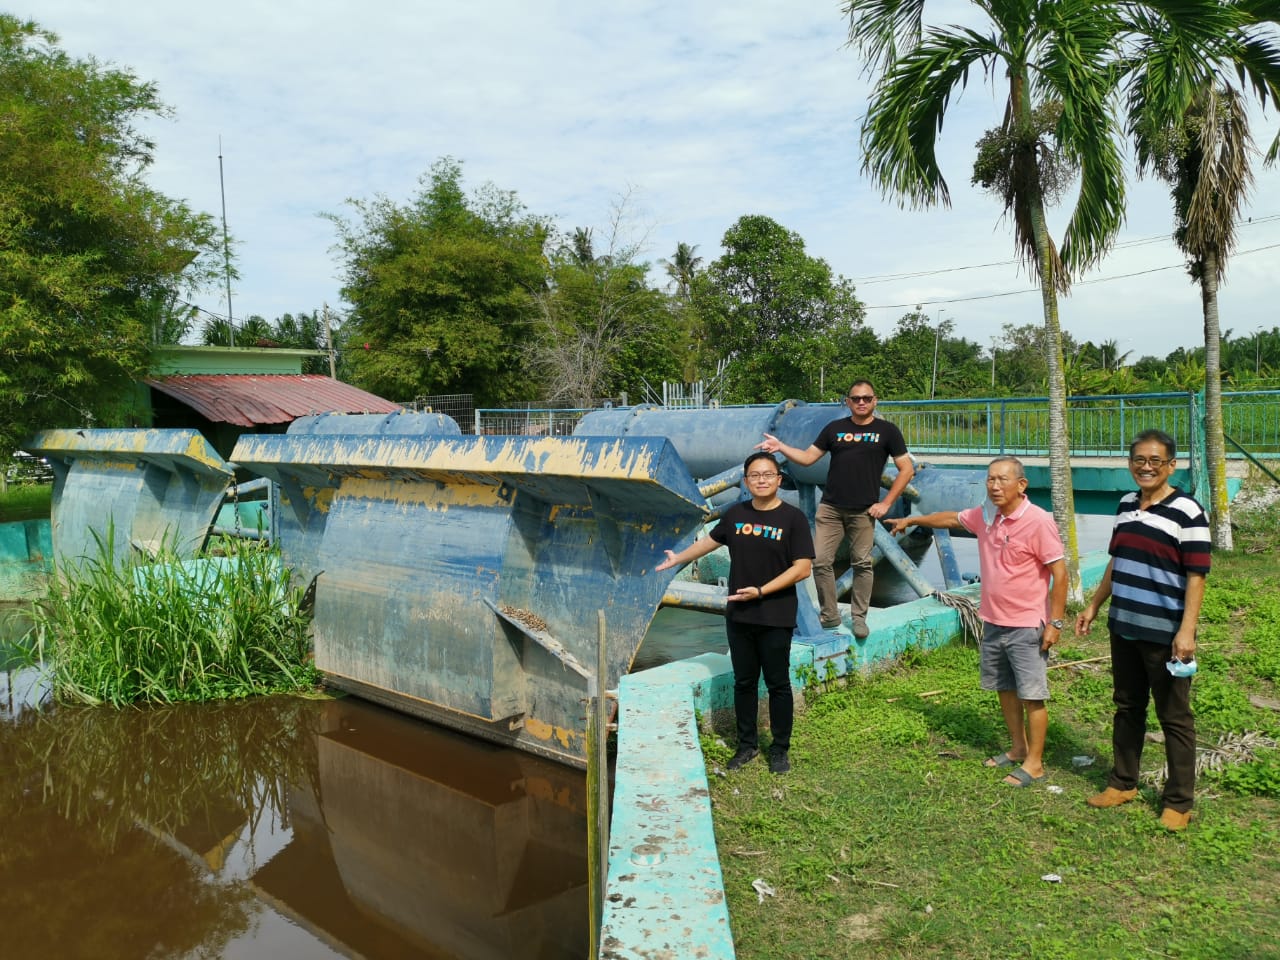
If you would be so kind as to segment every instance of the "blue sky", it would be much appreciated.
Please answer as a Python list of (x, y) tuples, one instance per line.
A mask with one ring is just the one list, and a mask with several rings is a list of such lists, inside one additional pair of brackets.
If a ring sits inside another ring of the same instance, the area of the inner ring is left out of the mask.
[[(169, 0), (44, 0), (10, 10), (59, 34), (64, 50), (121, 66), (154, 83), (177, 116), (149, 126), (157, 147), (152, 186), (219, 216), (218, 150), (221, 137), (227, 214), (241, 273), (231, 295), (234, 317), (343, 306), (333, 226), (319, 214), (344, 211), (344, 200), (382, 194), (403, 203), (435, 159), (448, 154), (462, 161), (469, 188), (491, 181), (567, 231), (585, 225), (606, 236), (613, 208), (627, 196), (627, 240), (642, 245), (649, 260), (670, 256), (677, 242), (696, 243), (700, 257), (715, 258), (723, 232), (742, 214), (766, 214), (802, 236), (809, 251), (855, 282), (872, 326), (882, 334), (916, 304), (986, 347), (1006, 323), (1041, 322), (1039, 293), (1013, 259), (1012, 241), (997, 201), (969, 186), (973, 143), (999, 119), (1001, 100), (977, 81), (952, 106), (940, 142), (941, 165), (953, 192), (950, 210), (903, 211), (862, 177), (856, 136), (868, 89), (836, 2), (585, 2), (329, 0), (176, 4)], [(1179, 266), (1165, 187), (1155, 181), (1131, 184), (1128, 221), (1113, 253), (1061, 303), (1061, 325), (1079, 339), (1114, 340), (1135, 358), (1201, 342), (1199, 296)], [(1277, 325), (1275, 268), (1280, 259), (1280, 169), (1257, 170), (1257, 184), (1221, 298), (1222, 326), (1244, 336)], [(212, 288), (196, 298), (202, 307), (225, 315), (226, 291)], [(1275, 133), (1273, 114), (1254, 126), (1263, 146)]]

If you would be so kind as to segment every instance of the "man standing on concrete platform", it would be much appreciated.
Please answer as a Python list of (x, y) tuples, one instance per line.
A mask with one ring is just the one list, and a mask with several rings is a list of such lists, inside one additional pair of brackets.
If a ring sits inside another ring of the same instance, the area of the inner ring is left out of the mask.
[[(875, 522), (886, 515), (915, 474), (901, 431), (894, 424), (874, 416), (877, 400), (873, 385), (865, 379), (854, 382), (845, 400), (852, 414), (828, 423), (811, 446), (804, 450), (784, 444), (768, 433), (756, 449), (784, 455), (787, 459), (804, 467), (813, 464), (825, 454), (830, 454), (827, 478), (815, 519), (816, 559), (812, 567), (822, 626), (828, 630), (840, 625), (833, 564), (840, 545), (847, 537), (850, 545), (850, 564), (854, 572), (850, 601), (851, 626), (854, 636), (862, 640), (870, 633), (866, 621), (873, 585), (872, 556)], [(891, 456), (899, 472), (885, 497), (880, 498), (882, 470)]]
[(886, 525), (895, 535), (914, 525), (931, 528), (966, 530), (977, 538), (981, 578), (980, 615), (984, 623), (981, 651), (981, 687), (996, 692), (1011, 740), (1011, 748), (984, 761), (986, 766), (998, 768), (1016, 767), (1002, 782), (1015, 787), (1025, 787), (1044, 779), (1043, 754), (1047, 731), (1047, 652), (1060, 639), (1066, 607), (1068, 576), (1062, 543), (1052, 515), (1026, 498), (1027, 479), (1021, 461), (1009, 456), (994, 459), (988, 467), (987, 490), (993, 511), (979, 505), (960, 512), (939, 512), (886, 521)]

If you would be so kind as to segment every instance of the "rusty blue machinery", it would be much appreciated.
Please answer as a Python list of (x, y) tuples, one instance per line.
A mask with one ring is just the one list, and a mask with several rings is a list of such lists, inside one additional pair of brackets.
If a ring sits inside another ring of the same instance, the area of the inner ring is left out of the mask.
[[(750, 406), (708, 410), (671, 408), (649, 405), (593, 411), (582, 418), (574, 432), (575, 436), (620, 435), (657, 435), (669, 437), (695, 476), (709, 476), (742, 461), (767, 432), (790, 446), (806, 450), (826, 424), (848, 412), (843, 404), (811, 404), (789, 399), (774, 406)], [(930, 536), (930, 531), (915, 527), (897, 539), (877, 523), (874, 556), (878, 565), (873, 603), (884, 606), (935, 593), (935, 588), (919, 572), (917, 564), (930, 544), (936, 545), (947, 588), (963, 583), (949, 535)], [(920, 513), (964, 509), (985, 501), (985, 470), (963, 469), (936, 470), (923, 465), (890, 516), (902, 516), (913, 504)], [(785, 462), (781, 466), (787, 479), (783, 495), (806, 512), (812, 525), (829, 458), (825, 456), (808, 466)], [(716, 610), (715, 599), (702, 591), (675, 586), (671, 600), (685, 606)], [(837, 593), (846, 595), (852, 583), (852, 570), (838, 577)], [(809, 624), (802, 604), (799, 635), (811, 634), (817, 623)], [(725, 574), (723, 561), (718, 567), (712, 562), (713, 580)], [(896, 472), (890, 469), (882, 481), (888, 486)]]
[[(342, 424), (299, 421), (285, 435), (245, 435), (235, 445), (233, 462), (276, 483), (280, 498), (279, 534), (282, 559), (298, 581), (315, 581), (313, 629), (316, 663), (335, 687), (479, 736), (578, 766), (585, 765), (585, 700), (590, 680), (601, 674), (600, 689), (612, 688), (627, 671), (665, 592), (669, 578), (651, 573), (659, 548), (693, 541), (706, 518), (706, 498), (669, 442), (662, 438), (535, 438), (387, 432), (370, 418), (350, 417)], [(608, 663), (596, 665), (597, 610), (605, 611)]]
[[(589, 413), (572, 437), (462, 436), (452, 419), (433, 414), (301, 417), (284, 435), (244, 435), (226, 464), (190, 431), (50, 431), (32, 445), (61, 472), (54, 513), (65, 536), (58, 554), (88, 555), (85, 540), (110, 517), (128, 550), (169, 537), (189, 552), (202, 544), (236, 467), (271, 480), (273, 530), (295, 585), (311, 587), (316, 664), (334, 685), (385, 705), (573, 765), (585, 764), (587, 690), (614, 688), (630, 666), (658, 608), (665, 604), (724, 612), (725, 587), (652, 572), (663, 548), (681, 549), (740, 492), (741, 462), (765, 431), (803, 448), (842, 407), (788, 402), (777, 406), (680, 411), (641, 407)], [(968, 505), (983, 494), (982, 483), (950, 471), (922, 471), (910, 494), (923, 511)], [(812, 517), (826, 461), (807, 467), (786, 466), (790, 496)], [(801, 604), (798, 639), (820, 637), (815, 604), (806, 591)], [(883, 529), (889, 559), (917, 580), (916, 593), (931, 589)], [(605, 612), (607, 663), (596, 665), (597, 609)]]
[(112, 429), (85, 430), (57, 429), (40, 432), (24, 447), (47, 460), (54, 473), (52, 504), (52, 540), (54, 555), (61, 568), (99, 556), (99, 542), (110, 545), (115, 563), (133, 556), (155, 556), (162, 548), (180, 558), (192, 557), (203, 545), (234, 471), (196, 430)]

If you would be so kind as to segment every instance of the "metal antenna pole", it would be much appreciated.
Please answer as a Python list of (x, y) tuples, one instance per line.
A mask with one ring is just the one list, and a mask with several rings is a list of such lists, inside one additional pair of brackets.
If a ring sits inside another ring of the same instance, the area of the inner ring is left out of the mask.
[(229, 346), (235, 347), (235, 332), (232, 306), (231, 283), (231, 274), (229, 256), (229, 240), (226, 214), (225, 191), (225, 185), (223, 173), (223, 160), (220, 135), (219, 137), (219, 151), (218, 155), (224, 248), (224, 269), (226, 285)]

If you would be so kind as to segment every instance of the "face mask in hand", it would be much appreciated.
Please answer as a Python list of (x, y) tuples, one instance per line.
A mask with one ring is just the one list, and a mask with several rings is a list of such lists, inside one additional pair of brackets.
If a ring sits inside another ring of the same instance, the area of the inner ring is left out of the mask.
[(1175, 659), (1169, 661), (1166, 665), (1168, 672), (1174, 677), (1190, 677), (1196, 674), (1197, 670), (1197, 664), (1194, 659), (1185, 662)]

